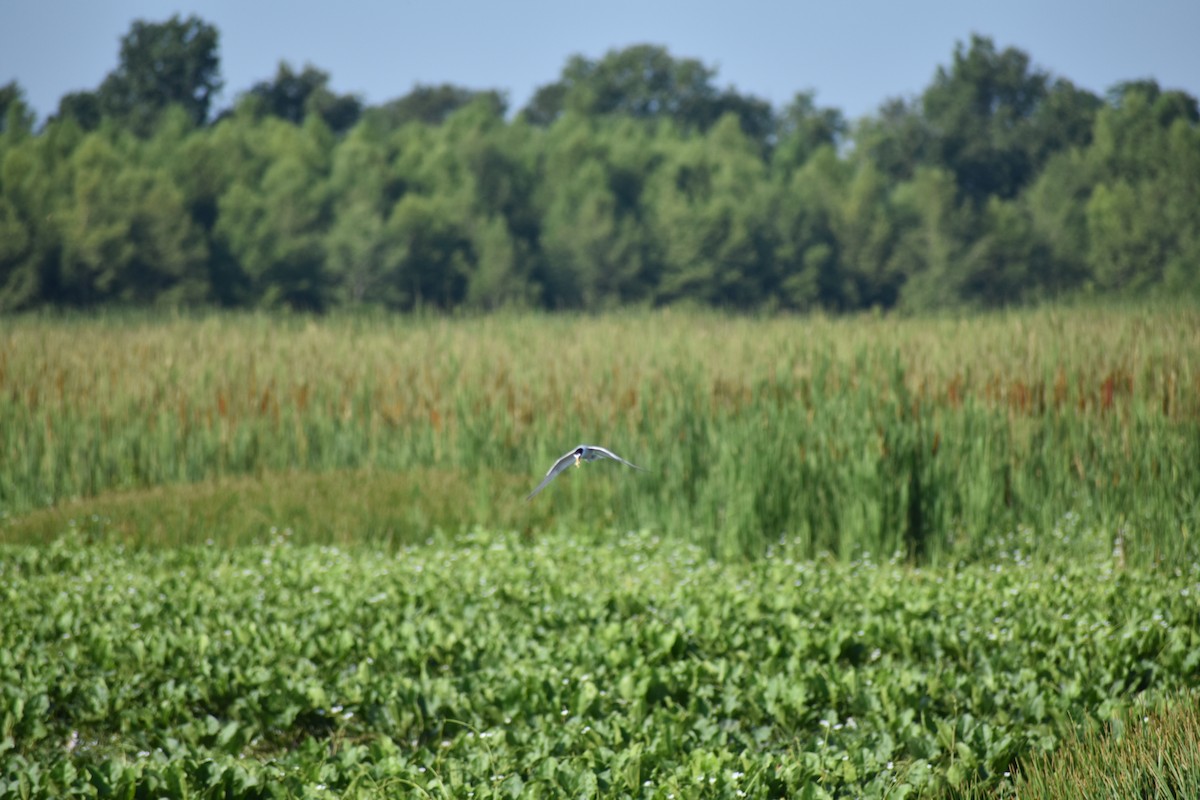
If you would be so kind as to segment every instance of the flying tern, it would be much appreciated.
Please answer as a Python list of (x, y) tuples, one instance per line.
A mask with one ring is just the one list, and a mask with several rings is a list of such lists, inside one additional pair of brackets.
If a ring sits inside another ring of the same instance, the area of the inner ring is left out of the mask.
[(611, 459), (634, 469), (645, 471), (645, 469), (626, 460), (606, 448), (594, 445), (581, 444), (558, 459), (548, 471), (539, 485), (525, 499), (529, 501), (562, 472), (572, 465), (579, 467), (585, 461), (593, 461), (603, 458)]

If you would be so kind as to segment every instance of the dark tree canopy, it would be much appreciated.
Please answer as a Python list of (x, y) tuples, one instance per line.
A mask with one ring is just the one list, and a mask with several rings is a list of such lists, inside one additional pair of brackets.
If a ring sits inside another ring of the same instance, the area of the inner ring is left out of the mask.
[(104, 110), (99, 92), (94, 91), (79, 91), (69, 93), (60, 98), (56, 118), (73, 120), (82, 128), (89, 131), (95, 129), (99, 126), (104, 115)]
[(362, 102), (354, 94), (338, 95), (329, 88), (330, 74), (307, 63), (301, 72), (297, 72), (286, 62), (280, 62), (273, 80), (255, 83), (242, 99), (256, 105), (257, 111), (300, 125), (309, 114), (316, 114), (335, 132), (345, 132), (357, 122), (362, 112)]
[(105, 114), (126, 120), (139, 133), (146, 133), (160, 112), (172, 104), (181, 105), (195, 124), (201, 124), (208, 119), (212, 99), (222, 86), (219, 70), (218, 46), (219, 36), (217, 29), (193, 15), (182, 21), (177, 14), (164, 23), (135, 22), (121, 41), (118, 67), (105, 78), (98, 91), (101, 106)]
[(1200, 109), (1197, 104), (1197, 99), (1181, 91), (1163, 91), (1157, 81), (1150, 79), (1119, 82), (1108, 92), (1108, 98), (1111, 105), (1120, 108), (1129, 102), (1131, 98), (1139, 98), (1152, 107), (1155, 120), (1159, 125), (1168, 126), (1177, 118), (1192, 124), (1200, 122)]
[(0, 87), (0, 133), (11, 131), (27, 133), (32, 131), (34, 116), (25, 99), (24, 91), (14, 80)]
[(1050, 77), (1046, 72), (1031, 67), (1028, 55), (1014, 48), (998, 51), (990, 39), (973, 34), (969, 47), (958, 45), (951, 66), (938, 68), (932, 84), (921, 96), (922, 110), (931, 134), (932, 155), (955, 174), (961, 191), (970, 199), (980, 202), (993, 194), (1009, 199), (1027, 183), (1035, 167), (1028, 142), (1028, 133), (1036, 114), (1048, 95)]
[(827, 146), (837, 148), (842, 144), (849, 130), (849, 125), (839, 109), (818, 107), (813, 90), (796, 93), (791, 103), (782, 110), (777, 123), (777, 159), (785, 160), (791, 165), (801, 165), (813, 155), (818, 148)]
[(388, 128), (397, 128), (411, 122), (419, 122), (432, 125), (439, 125), (445, 122), (451, 114), (475, 101), (485, 102), (496, 116), (503, 116), (507, 110), (507, 101), (503, 93), (497, 90), (476, 90), (445, 83), (437, 85), (417, 85), (408, 93), (372, 109), (372, 115)]
[(959, 45), (921, 93), (889, 101), (853, 124), (805, 90), (782, 108), (718, 84), (716, 69), (650, 44), (611, 51), (596, 60), (578, 54), (511, 119), (503, 92), (423, 84), (383, 104), (365, 108), (358, 96), (333, 92), (327, 71), (281, 63), (274, 77), (245, 89), (233, 108), (210, 120), (210, 100), (219, 85), (215, 29), (194, 17), (162, 23), (136, 22), (121, 43), (120, 64), (97, 89), (64, 95), (55, 114), (38, 131), (19, 85), (0, 86), (0, 311), (48, 306), (169, 305), (280, 306), (317, 312), (345, 306), (487, 310), (512, 305), (559, 309), (695, 303), (735, 309), (825, 310), (978, 308), (1091, 295), (1200, 297), (1200, 111), (1196, 98), (1146, 79), (1118, 83), (1103, 99), (1035, 66), (1028, 54), (978, 35)]
[(757, 98), (741, 95), (732, 89), (720, 90), (714, 85), (715, 71), (693, 58), (674, 58), (663, 46), (644, 44), (611, 51), (597, 61), (577, 55), (568, 60), (558, 81), (540, 87), (522, 113), (531, 123), (549, 125), (568, 110), (587, 116), (614, 114), (645, 120), (669, 119), (686, 129), (706, 130), (726, 113), (734, 113), (746, 134), (762, 142), (773, 132), (773, 112), (769, 104)]

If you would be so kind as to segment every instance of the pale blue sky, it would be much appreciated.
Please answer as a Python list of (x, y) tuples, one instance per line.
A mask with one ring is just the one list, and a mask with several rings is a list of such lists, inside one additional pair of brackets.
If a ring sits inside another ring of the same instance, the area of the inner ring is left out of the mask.
[(717, 69), (717, 83), (783, 105), (800, 89), (815, 89), (818, 103), (839, 108), (851, 118), (874, 112), (885, 98), (919, 94), (939, 66), (949, 64), (955, 45), (975, 32), (992, 37), (999, 48), (1014, 46), (1028, 53), (1036, 65), (1099, 94), (1121, 79), (1155, 78), (1164, 86), (1200, 95), (1200, 8), (1198, 0), (1150, 0), (1114, 3), (1091, 0), (1007, 0), (1000, 2), (879, 0), (803, 2), (680, 0), (513, 0), (494, 2), (458, 0), (341, 0), (337, 2), (228, 0), (0, 0), (0, 84), (17, 79), (40, 119), (53, 112), (64, 92), (94, 88), (117, 63), (119, 40), (134, 19), (162, 21), (174, 14), (199, 16), (220, 30), (221, 73), (226, 86), (215, 107), (222, 108), (255, 82), (273, 77), (280, 59), (300, 68), (307, 62), (330, 73), (335, 91), (356, 93), (372, 105), (403, 95), (415, 84), (449, 82), (476, 89), (495, 88), (508, 91), (511, 109), (522, 107), (537, 86), (555, 80), (569, 55), (580, 53), (595, 59), (610, 49), (640, 43), (664, 44), (676, 57), (694, 57)]

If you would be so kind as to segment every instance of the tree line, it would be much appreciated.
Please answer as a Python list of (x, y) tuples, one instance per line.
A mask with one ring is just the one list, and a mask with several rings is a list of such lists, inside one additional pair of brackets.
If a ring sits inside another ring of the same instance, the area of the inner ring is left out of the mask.
[(503, 91), (424, 85), (377, 107), (332, 91), (325, 71), (280, 64), (276, 75), (241, 92), (229, 109), (211, 107), (220, 86), (217, 30), (197, 17), (135, 23), (121, 41), (118, 65), (94, 90), (64, 95), (55, 114), (38, 126), (16, 82), (0, 88), (0, 310), (111, 305), (330, 308), (373, 305), (399, 310), (519, 307), (590, 309), (683, 302), (737, 309), (847, 310), (992, 307), (1083, 295), (1200, 295), (1200, 117), (1196, 98), (1145, 79), (1119, 83), (1102, 98), (1035, 67), (1026, 53), (977, 35), (960, 44), (919, 95), (884, 102), (875, 114), (853, 121), (802, 91), (784, 109), (717, 84), (715, 69), (648, 44), (614, 50), (597, 59), (576, 56), (522, 108), (511, 114)]

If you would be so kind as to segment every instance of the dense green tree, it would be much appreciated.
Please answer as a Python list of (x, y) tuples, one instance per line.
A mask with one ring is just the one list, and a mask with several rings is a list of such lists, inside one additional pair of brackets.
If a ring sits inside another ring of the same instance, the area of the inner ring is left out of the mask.
[(1127, 102), (1136, 102), (1135, 112), (1143, 116), (1149, 108), (1148, 121), (1159, 127), (1168, 127), (1178, 119), (1194, 124), (1200, 120), (1200, 108), (1195, 97), (1178, 90), (1164, 91), (1156, 80), (1149, 79), (1119, 82), (1111, 88), (1108, 94), (1109, 104), (1117, 110), (1122, 110)]
[(245, 269), (238, 250), (231, 248), (229, 220), (222, 220), (222, 204), (235, 186), (261, 187), (267, 170), (278, 159), (278, 131), (283, 125), (278, 119), (268, 122), (245, 109), (220, 119), (209, 128), (196, 130), (180, 142), (174, 159), (162, 165), (184, 192), (192, 218), (202, 229), (208, 243), (209, 257), (207, 267), (213, 301), (225, 307), (252, 305), (261, 299), (261, 292)]
[[(1173, 293), (1187, 293), (1200, 299), (1200, 129), (1194, 114), (1174, 120), (1166, 134), (1165, 160), (1172, 166), (1162, 174), (1163, 193), (1168, 199), (1165, 215), (1173, 229), (1174, 237), (1166, 257), (1163, 271), (1164, 285), (1167, 291)], [(1196, 100), (1190, 97), (1193, 113), (1196, 106)]]
[(1141, 293), (1162, 284), (1169, 275), (1172, 286), (1195, 288), (1200, 238), (1200, 137), (1196, 100), (1183, 92), (1162, 92), (1153, 81), (1122, 85), (1096, 119), (1094, 142), (1087, 155), (1098, 182), (1086, 204), (1088, 256), (1097, 288)]
[(455, 112), (475, 102), (482, 102), (493, 115), (500, 117), (507, 112), (507, 101), (504, 93), (497, 90), (473, 90), (451, 84), (427, 85), (418, 84), (405, 95), (367, 110), (366, 114), (378, 124), (390, 129), (400, 127), (411, 122), (420, 122), (432, 125), (442, 124)]
[(722, 91), (711, 105), (707, 120), (702, 127), (707, 129), (726, 117), (732, 117), (736, 119), (742, 132), (757, 145), (760, 156), (766, 156), (777, 134), (777, 121), (772, 107), (768, 102), (759, 98), (738, 92), (731, 87)]
[(206, 289), (202, 268), (206, 255), (202, 237), (188, 216), (183, 195), (162, 171), (148, 169), (131, 161), (128, 141), (112, 140), (98, 132), (87, 135), (71, 158), (72, 192), (70, 204), (63, 208), (62, 253), (59, 277), (64, 300), (84, 306), (111, 301), (136, 304), (155, 302), (194, 302), (205, 299)]
[(1096, 182), (1097, 168), (1085, 149), (1073, 148), (1059, 153), (1048, 160), (1036, 179), (1021, 197), (1021, 201), (1028, 208), (1034, 233), (1048, 248), (1050, 261), (1048, 268), (1053, 274), (1047, 278), (1047, 284), (1060, 292), (1084, 286), (1090, 281), (1087, 205)]
[(890, 197), (890, 187), (884, 175), (868, 160), (858, 164), (843, 194), (833, 197), (831, 225), (838, 249), (838, 256), (843, 277), (841, 297), (829, 298), (836, 307), (844, 309), (877, 307), (890, 308), (896, 304), (904, 277), (894, 268), (893, 251), (900, 235)]
[(340, 302), (358, 305), (385, 301), (382, 295), (386, 272), (386, 242), (384, 236), (384, 219), (368, 200), (361, 198), (350, 198), (340, 203), (326, 241), (326, 247), (329, 271), (337, 287), (337, 298)]
[(31, 245), (32, 233), (20, 212), (9, 197), (0, 195), (0, 310), (8, 310), (25, 306), (35, 300), (40, 290), (38, 270), (27, 263), (27, 256)]
[(405, 310), (427, 307), (451, 309), (461, 305), (465, 299), (474, 257), (470, 237), (460, 216), (461, 212), (448, 197), (409, 193), (395, 205), (386, 227), (391, 251), (385, 281), (385, 290), (388, 304)]
[(931, 309), (952, 307), (961, 301), (963, 289), (963, 278), (960, 267), (964, 252), (970, 241), (969, 232), (973, 224), (973, 213), (959, 204), (954, 176), (947, 170), (937, 167), (920, 167), (911, 180), (899, 184), (894, 191), (892, 200), (901, 233), (891, 259), (896, 273), (904, 276), (901, 304), (905, 309)]
[[(537, 263), (541, 221), (536, 202), (538, 148), (536, 144), (540, 132), (523, 122), (508, 124), (485, 95), (455, 112), (436, 130), (438, 145), (425, 151), (419, 184), (425, 193), (442, 196), (448, 201), (442, 208), (455, 209), (455, 223), (473, 244), (466, 268), (475, 288), (471, 298), (485, 306), (504, 301), (484, 290), (483, 286), (506, 287), (501, 293), (509, 298), (513, 281), (528, 282)], [(480, 261), (485, 252), (501, 260), (489, 265)], [(498, 225), (502, 223), (506, 233), (502, 238)]]
[[(32, 155), (38, 144), (27, 136), (22, 143), (17, 141), (19, 134), (7, 125), (0, 132), (0, 311), (21, 308), (37, 300), (41, 290), (41, 269), (32, 255), (35, 232), (24, 203), (29, 202), (30, 184), (39, 177), (28, 174), (36, 168)], [(6, 104), (2, 110), (7, 117), (13, 102), (20, 102), (19, 97), (6, 96), (0, 91), (0, 101)]]
[(950, 68), (939, 67), (932, 83), (921, 97), (923, 116), (932, 133), (932, 157), (953, 172), (963, 196), (981, 204), (992, 195), (1010, 199), (1029, 181), (1035, 168), (1027, 137), (1031, 122), (1047, 95), (1050, 76), (1043, 71), (1031, 68), (1028, 55), (1012, 47), (998, 52), (991, 39), (973, 34), (969, 46), (957, 46)]
[(126, 35), (122, 37), (118, 65), (104, 80), (97, 91), (103, 113), (117, 118), (140, 134), (149, 134), (158, 115), (173, 103), (182, 106), (195, 124), (207, 122), (212, 99), (221, 87), (218, 51), (219, 34), (215, 27), (194, 16), (182, 19), (176, 14), (163, 24), (136, 20)]
[(893, 180), (910, 180), (920, 165), (946, 168), (954, 175), (962, 198), (981, 207), (989, 197), (1013, 198), (1029, 184), (1047, 158), (1064, 148), (1087, 144), (1100, 102), (1095, 96), (1032, 66), (1028, 54), (1014, 48), (998, 50), (990, 38), (973, 35), (968, 45), (959, 44), (949, 67), (939, 67), (932, 81), (916, 102), (894, 99), (882, 105), (878, 115), (861, 120), (854, 137), (855, 146)]
[(900, 98), (893, 98), (883, 103), (876, 115), (864, 117), (856, 123), (851, 137), (855, 154), (868, 159), (892, 181), (899, 182), (912, 178), (919, 166), (936, 164), (933, 158), (933, 133), (923, 117), (918, 103)]
[(1052, 297), (1054, 275), (1049, 247), (1037, 234), (1025, 207), (1017, 202), (991, 197), (980, 218), (981, 231), (964, 254), (959, 298), (975, 306), (999, 306), (1012, 305), (1037, 297)]
[(1035, 171), (1039, 171), (1050, 157), (1069, 148), (1086, 146), (1090, 143), (1096, 116), (1103, 104), (1102, 100), (1090, 92), (1077, 88), (1067, 79), (1057, 78), (1050, 81), (1046, 94), (1029, 120), (1027, 128), (1022, 132), (1023, 144)]
[(542, 225), (540, 240), (548, 269), (544, 277), (548, 302), (553, 306), (594, 308), (644, 300), (650, 296), (652, 258), (644, 228), (641, 181), (645, 173), (645, 159), (653, 159), (651, 133), (624, 120), (601, 120), (569, 114), (553, 125), (546, 143), (546, 158), (541, 185)]
[(706, 130), (727, 114), (734, 114), (746, 135), (763, 144), (774, 131), (773, 111), (768, 103), (753, 97), (739, 94), (733, 89), (720, 90), (714, 85), (715, 71), (693, 58), (674, 58), (663, 46), (643, 44), (610, 51), (597, 61), (576, 54), (569, 59), (557, 81), (539, 88), (521, 114), (535, 124), (550, 124), (568, 110), (587, 116), (617, 114), (645, 120), (671, 120), (682, 129)]
[(481, 217), (498, 216), (505, 219), (516, 235), (537, 236), (537, 222), (532, 197), (536, 180), (533, 159), (524, 149), (524, 138), (528, 129), (522, 125), (506, 126), (486, 98), (481, 98), (452, 115), (445, 128), (450, 147), (445, 153), (457, 166), (461, 180), (460, 191), (468, 198), (474, 214)]
[(777, 144), (771, 161), (775, 168), (786, 172), (801, 166), (820, 148), (828, 146), (836, 148), (841, 145), (849, 129), (849, 125), (838, 109), (817, 107), (814, 91), (799, 92), (783, 111), (777, 125)]
[(705, 135), (693, 135), (669, 150), (647, 186), (648, 221), (654, 249), (662, 261), (656, 300), (665, 303), (686, 300), (722, 306), (751, 307), (767, 300), (764, 290), (772, 281), (776, 246), (769, 211), (773, 196), (756, 143), (743, 134), (736, 116), (727, 115)]
[(360, 125), (353, 130), (334, 151), (329, 186), (331, 196), (338, 198), (332, 209), (333, 218), (327, 239), (328, 268), (338, 288), (337, 293), (339, 301), (357, 304), (382, 301), (379, 295), (383, 285), (385, 249), (384, 227), (391, 205), (386, 189), (388, 167), (386, 146), (372, 126)]
[(715, 70), (648, 44), (612, 51), (595, 61), (575, 56), (515, 119), (507, 119), (503, 94), (445, 85), (419, 87), (391, 102), (365, 111), (356, 97), (331, 92), (327, 72), (281, 64), (274, 79), (254, 85), (212, 124), (205, 124), (216, 79), (216, 31), (195, 18), (135, 24), (123, 41), (120, 65), (97, 91), (68, 94), (40, 131), (16, 83), (0, 87), (0, 311), (58, 305), (219, 303), (319, 310), (340, 304), (376, 303), (391, 309), (526, 306), (597, 309), (630, 304), (696, 303), (737, 308), (822, 309), (988, 307), (1083, 292), (1200, 295), (1200, 109), (1195, 98), (1145, 79), (1116, 85), (1103, 100), (1035, 67), (1025, 53), (973, 36), (913, 99), (889, 101), (853, 125), (803, 91), (777, 113), (759, 99), (715, 86)]
[[(1063, 174), (1071, 156), (1060, 159), (1060, 185), (1039, 185), (1036, 203), (996, 204), (992, 200), (1014, 200), (1033, 183), (1049, 159), (1088, 144), (1100, 101), (1094, 96), (1031, 66), (1028, 55), (1012, 47), (999, 51), (988, 37), (973, 36), (969, 44), (957, 46), (951, 66), (940, 68), (916, 104), (894, 101), (883, 107), (878, 118), (864, 120), (856, 132), (855, 151), (872, 162), (899, 187), (892, 208), (900, 214), (900, 238), (892, 259), (904, 282), (905, 306), (920, 307), (961, 302), (1005, 304), (1017, 299), (1011, 282), (1029, 279), (1031, 287), (1057, 290), (1078, 282), (1081, 271), (1070, 247), (1078, 247), (1080, 215), (1066, 220), (1055, 199), (1076, 191), (1076, 209), (1083, 207), (1077, 173)], [(944, 176), (952, 176), (957, 198), (948, 206)], [(913, 203), (923, 196), (928, 205), (923, 209)], [(1023, 241), (1013, 231), (1025, 231), (1030, 238)]]
[[(557, 121), (565, 113), (567, 97), (571, 87), (566, 77), (567, 72), (571, 65), (570, 60), (559, 80), (538, 87), (529, 101), (519, 112), (520, 118), (533, 125), (548, 126)], [(580, 55), (573, 58), (582, 58)]]
[(71, 119), (85, 131), (92, 131), (99, 127), (104, 116), (104, 109), (99, 92), (86, 90), (69, 93), (60, 98), (57, 111), (53, 116), (57, 119)]
[(1164, 246), (1170, 233), (1161, 214), (1163, 210), (1156, 192), (1123, 180), (1097, 186), (1086, 206), (1091, 247), (1089, 253), (1095, 279), (1100, 288), (1108, 290), (1142, 291), (1160, 281), (1165, 258)]
[(15, 81), (11, 81), (7, 84), (0, 87), (0, 134), (22, 135), (31, 133), (34, 125), (34, 116), (25, 99), (23, 90)]
[(325, 238), (330, 206), (326, 182), (334, 138), (320, 118), (311, 115), (301, 128), (274, 118), (262, 121), (256, 146), (267, 148), (268, 159), (260, 181), (239, 179), (218, 200), (218, 219), (213, 232), (247, 278), (252, 299), (263, 305), (319, 310), (328, 306), (332, 293), (331, 279), (326, 265)]
[(258, 113), (278, 117), (298, 125), (310, 114), (318, 115), (334, 133), (341, 133), (350, 129), (358, 120), (362, 112), (362, 102), (352, 94), (339, 95), (329, 88), (330, 74), (307, 63), (298, 73), (285, 61), (281, 61), (273, 80), (255, 83), (241, 100)]
[(474, 220), (469, 231), (475, 264), (468, 278), (465, 305), (474, 309), (493, 310), (504, 307), (522, 308), (531, 306), (537, 298), (535, 287), (530, 282), (525, 265), (530, 259), (521, 242), (513, 236), (506, 221), (498, 217)]
[(246, 137), (239, 135), (239, 129), (246, 127), (230, 121), (220, 123), (214, 128), (194, 128), (179, 107), (175, 107), (164, 114), (153, 136), (145, 142), (143, 158), (147, 168), (160, 172), (180, 191), (189, 217), (206, 243), (207, 257), (201, 271), (207, 299), (225, 306), (237, 305), (249, 298), (249, 280), (214, 231), (217, 222), (220, 198), (230, 186), (252, 173), (260, 178), (265, 168), (246, 148)]
[(471, 240), (474, 259), (469, 280), (467, 300), (472, 306), (488, 308), (503, 305), (522, 305), (537, 292), (531, 284), (533, 270), (540, 261), (539, 253), (542, 224), (536, 201), (541, 132), (521, 121), (505, 124), (495, 103), (483, 94), (448, 118), (444, 128), (451, 140), (459, 142), (455, 148), (463, 158), (460, 203), (465, 203), (468, 210), (467, 233)]
[(63, 227), (72, 179), (71, 163), (73, 155), (83, 138), (83, 133), (77, 124), (69, 121), (61, 124), (51, 123), (36, 137), (11, 129), (0, 135), (0, 202), (4, 207), (3, 214), (5, 233), (0, 251), (0, 310), (28, 308), (39, 303), (60, 303), (65, 301), (59, 267), (63, 245)]
[(822, 307), (835, 308), (848, 293), (844, 290), (837, 254), (837, 243), (831, 225), (832, 199), (842, 193), (849, 178), (848, 164), (838, 158), (832, 146), (826, 145), (813, 152), (796, 171), (785, 177), (772, 217), (775, 223), (776, 252), (774, 256), (778, 278), (774, 299), (783, 307), (801, 310), (811, 310)]

